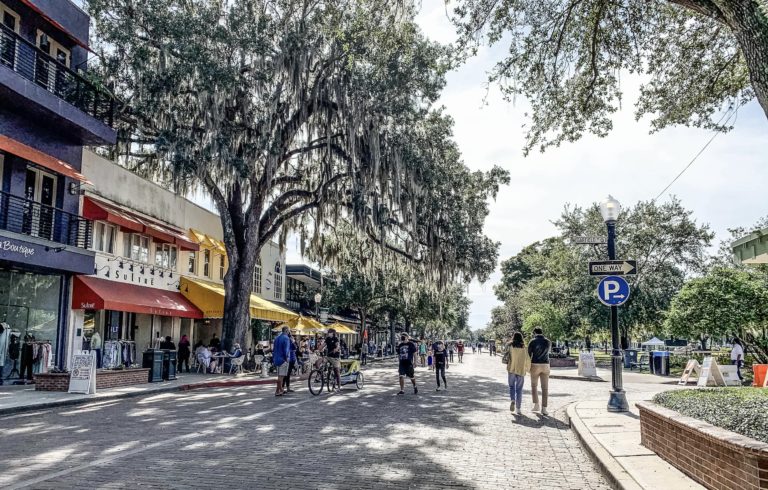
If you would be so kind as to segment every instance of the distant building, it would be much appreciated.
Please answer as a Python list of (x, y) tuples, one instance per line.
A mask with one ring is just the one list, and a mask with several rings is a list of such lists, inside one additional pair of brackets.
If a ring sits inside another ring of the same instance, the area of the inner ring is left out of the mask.
[(732, 248), (734, 255), (734, 259), (737, 263), (746, 264), (768, 264), (768, 227), (754, 232), (736, 241), (732, 244)]

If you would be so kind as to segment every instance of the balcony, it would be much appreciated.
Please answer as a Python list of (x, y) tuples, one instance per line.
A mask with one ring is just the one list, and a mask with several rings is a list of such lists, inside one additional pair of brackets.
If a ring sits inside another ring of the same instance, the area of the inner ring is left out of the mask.
[(64, 245), (86, 249), (91, 246), (92, 234), (92, 222), (80, 216), (41, 203), (16, 196), (0, 191), (0, 229), (23, 235), (50, 241)]
[[(10, 94), (9, 101), (26, 114), (31, 109), (19, 100), (19, 94), (39, 105), (41, 109), (59, 119), (66, 129), (70, 126), (86, 144), (114, 143), (115, 134), (112, 128), (114, 121), (115, 100), (113, 96), (70, 69), (4, 25), (0, 24), (0, 66), (11, 70), (26, 80), (27, 84), (11, 81), (0, 72), (0, 84), (5, 85), (4, 90), (12, 90), (16, 94)], [(79, 115), (57, 103), (56, 99), (63, 101), (99, 122), (94, 125), (94, 121), (86, 121)], [(58, 121), (51, 121), (55, 126), (59, 126)], [(51, 100), (50, 93), (56, 98)]]

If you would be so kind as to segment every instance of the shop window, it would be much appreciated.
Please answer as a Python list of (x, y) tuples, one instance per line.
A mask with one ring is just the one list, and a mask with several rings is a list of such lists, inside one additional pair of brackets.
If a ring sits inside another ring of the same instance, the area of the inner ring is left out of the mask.
[(96, 222), (94, 225), (94, 230), (93, 249), (99, 251), (111, 254), (115, 254), (115, 244), (117, 237), (117, 229), (115, 226), (102, 222)]
[(274, 299), (282, 299), (283, 282), (283, 278), (281, 270), (281, 265), (278, 261), (275, 266), (274, 292)]
[(177, 256), (177, 248), (175, 245), (167, 244), (157, 244), (156, 251), (155, 264), (162, 268), (176, 270)]
[(197, 273), (197, 256), (196, 252), (192, 251), (189, 252), (188, 261), (188, 273), (196, 275)]
[(253, 284), (252, 289), (253, 293), (260, 295), (262, 294), (262, 270), (261, 259), (258, 257), (256, 265), (254, 269), (253, 278)]
[(149, 237), (137, 234), (126, 234), (124, 241), (124, 256), (142, 263), (149, 263)]
[(210, 250), (205, 249), (203, 255), (203, 275), (210, 278), (211, 276), (210, 264), (211, 254)]
[(225, 256), (220, 254), (219, 259), (220, 259), (219, 264), (219, 279), (222, 280), (224, 279), (225, 271)]

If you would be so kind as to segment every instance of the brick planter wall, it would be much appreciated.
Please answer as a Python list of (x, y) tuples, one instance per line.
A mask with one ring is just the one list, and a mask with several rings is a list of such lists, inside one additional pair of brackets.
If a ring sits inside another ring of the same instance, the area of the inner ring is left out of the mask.
[(693, 418), (680, 415), (679, 413), (649, 402), (641, 402), (637, 404), (640, 412), (642, 445), (653, 451), (662, 458), (701, 484), (710, 489), (749, 490), (768, 489), (768, 444), (763, 443)]
[[(97, 390), (147, 383), (149, 369), (131, 369), (129, 370), (101, 370), (96, 372), (96, 384)], [(69, 383), (69, 373), (46, 373), (34, 375), (36, 391), (68, 391)]]
[(576, 367), (576, 359), (569, 357), (567, 358), (549, 358), (551, 368), (552, 367)]

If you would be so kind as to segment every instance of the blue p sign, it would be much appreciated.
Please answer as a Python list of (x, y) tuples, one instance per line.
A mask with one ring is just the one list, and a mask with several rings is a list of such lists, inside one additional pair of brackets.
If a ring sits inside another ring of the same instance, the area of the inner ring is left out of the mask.
[(602, 279), (599, 284), (597, 290), (599, 300), (604, 304), (608, 306), (618, 306), (624, 303), (629, 299), (630, 293), (630, 287), (626, 280), (618, 276), (607, 276)]

